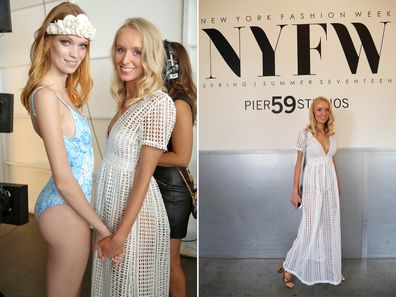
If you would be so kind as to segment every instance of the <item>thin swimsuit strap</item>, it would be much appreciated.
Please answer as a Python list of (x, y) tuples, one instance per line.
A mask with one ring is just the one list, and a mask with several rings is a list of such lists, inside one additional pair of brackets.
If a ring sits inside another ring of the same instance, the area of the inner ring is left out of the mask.
[[(31, 105), (32, 113), (36, 118), (36, 114), (34, 106), (34, 96), (37, 91), (46, 86), (39, 86), (32, 92), (31, 97)], [(75, 110), (70, 106), (55, 92), (57, 99), (63, 103), (67, 108), (73, 112), (77, 113), (77, 114), (81, 115), (80, 113)]]

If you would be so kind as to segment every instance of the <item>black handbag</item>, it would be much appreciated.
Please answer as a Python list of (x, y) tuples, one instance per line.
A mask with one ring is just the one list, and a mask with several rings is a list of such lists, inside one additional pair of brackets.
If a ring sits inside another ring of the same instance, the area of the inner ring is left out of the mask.
[[(197, 218), (197, 206), (198, 208), (197, 201), (197, 190), (194, 186), (194, 182), (193, 177), (187, 167), (186, 169), (190, 184), (187, 181), (185, 177), (180, 168), (178, 168), (178, 170), (179, 174), (182, 179), (185, 186), (189, 193), (192, 200), (192, 214), (195, 219)], [(192, 187), (190, 185), (191, 183)]]

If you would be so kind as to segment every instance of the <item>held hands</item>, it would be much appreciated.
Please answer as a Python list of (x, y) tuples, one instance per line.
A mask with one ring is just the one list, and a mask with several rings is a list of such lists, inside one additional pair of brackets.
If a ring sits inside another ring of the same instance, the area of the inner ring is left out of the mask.
[(117, 239), (114, 235), (110, 235), (101, 239), (100, 241), (95, 244), (94, 249), (98, 249), (98, 255), (99, 259), (103, 260), (107, 257), (111, 259), (114, 263), (118, 263), (122, 260), (124, 252), (123, 249), (124, 245), (124, 241), (122, 240)]
[(297, 191), (293, 191), (292, 197), (291, 198), (291, 202), (295, 208), (298, 208), (299, 206), (302, 202), (302, 200), (300, 196)]

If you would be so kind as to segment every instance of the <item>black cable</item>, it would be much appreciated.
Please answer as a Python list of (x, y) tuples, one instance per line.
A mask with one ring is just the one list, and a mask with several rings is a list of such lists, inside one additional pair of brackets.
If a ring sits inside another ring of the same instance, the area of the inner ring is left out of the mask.
[(101, 160), (103, 160), (103, 156), (98, 140), (96, 132), (93, 121), (88, 102), (87, 101), (86, 107), (87, 105), (88, 117), (89, 119), (91, 124), (92, 130), (95, 140), (96, 143), (99, 151), (100, 157), (101, 155)]
[[(14, 231), (15, 231), (18, 226), (14, 226), (14, 228), (3, 235), (0, 236), (0, 239), (5, 237)], [(0, 225), (1, 227), (1, 222)]]
[(46, 5), (45, 0), (42, 0), (43, 7), (44, 11), (44, 16), (48, 15), (47, 14), (46, 9)]

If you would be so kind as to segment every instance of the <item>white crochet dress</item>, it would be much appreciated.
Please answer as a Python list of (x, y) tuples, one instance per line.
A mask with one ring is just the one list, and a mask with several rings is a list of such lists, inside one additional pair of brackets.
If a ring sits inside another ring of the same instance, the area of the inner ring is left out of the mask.
[[(334, 164), (332, 159), (336, 151), (336, 143), (334, 137), (330, 135), (330, 145), (329, 152), (325, 153), (322, 146), (319, 142), (311, 133), (307, 131), (307, 138), (306, 165), (304, 175), (302, 204), (303, 208), (302, 218), (298, 231), (297, 237), (288, 253), (284, 262), (284, 269), (295, 275), (305, 284), (310, 285), (321, 283), (339, 284), (342, 280), (341, 267), (341, 240), (339, 199), (337, 179)], [(299, 133), (296, 148), (302, 152), (304, 143), (304, 129)]]
[[(170, 97), (161, 91), (156, 91), (153, 96), (147, 97), (127, 109), (123, 115), (115, 122), (109, 135), (105, 157), (98, 174), (95, 202), (95, 209), (101, 219), (112, 232), (116, 230), (123, 216), (129, 194), (133, 184), (135, 172), (139, 158), (142, 145), (148, 145), (165, 151), (175, 122), (176, 112), (175, 107)], [(94, 253), (93, 264), (91, 296), (100, 297), (127, 297), (148, 296), (152, 297), (169, 296), (169, 225), (165, 207), (157, 183), (152, 178), (141, 210), (132, 228), (124, 247), (124, 256), (122, 262), (118, 264), (112, 264), (110, 259), (102, 261), (97, 256), (97, 252)]]

